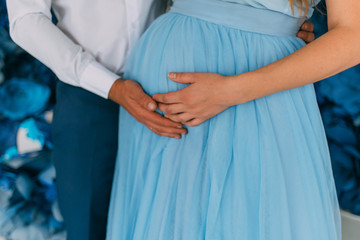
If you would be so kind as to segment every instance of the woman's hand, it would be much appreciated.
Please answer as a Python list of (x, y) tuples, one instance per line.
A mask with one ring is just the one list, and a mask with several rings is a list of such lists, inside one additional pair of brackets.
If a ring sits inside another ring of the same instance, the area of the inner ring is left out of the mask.
[(188, 126), (196, 126), (218, 114), (232, 105), (230, 101), (227, 98), (227, 93), (229, 90), (227, 86), (228, 78), (215, 73), (169, 73), (169, 78), (176, 82), (190, 85), (183, 89), (178, 91), (162, 94), (154, 94), (153, 99), (158, 102), (158, 106), (161, 111), (164, 112), (166, 117), (173, 121), (182, 123)]

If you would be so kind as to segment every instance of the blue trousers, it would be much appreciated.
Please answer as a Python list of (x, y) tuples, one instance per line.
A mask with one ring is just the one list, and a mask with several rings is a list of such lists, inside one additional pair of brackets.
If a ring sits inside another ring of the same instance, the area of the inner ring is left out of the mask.
[(54, 149), (53, 156), (57, 177), (56, 181), (60, 208), (65, 222), (65, 226), (68, 233), (68, 240), (105, 240), (108, 208), (117, 149), (118, 127), (118, 112), (119, 106), (109, 100), (104, 99), (82, 89), (58, 82), (57, 89), (57, 102), (54, 113), (53, 130)]

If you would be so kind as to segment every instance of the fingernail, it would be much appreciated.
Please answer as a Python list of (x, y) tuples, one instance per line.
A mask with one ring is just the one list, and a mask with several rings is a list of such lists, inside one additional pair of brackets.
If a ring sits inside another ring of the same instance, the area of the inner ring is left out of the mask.
[(176, 73), (170, 72), (168, 75), (168, 77), (172, 79), (176, 79)]
[(182, 125), (178, 125), (177, 128), (181, 128), (180, 129), (184, 127)]
[(152, 102), (151, 102), (148, 104), (148, 108), (152, 111), (156, 109), (156, 105)]

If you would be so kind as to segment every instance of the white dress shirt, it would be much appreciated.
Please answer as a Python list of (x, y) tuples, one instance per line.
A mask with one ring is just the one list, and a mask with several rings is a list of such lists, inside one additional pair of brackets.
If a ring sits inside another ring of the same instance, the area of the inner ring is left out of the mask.
[[(110, 88), (115, 80), (119, 78), (123, 70), (124, 64), (130, 50), (151, 22), (155, 18), (165, 10), (165, 0), (7, 0), (7, 5), (10, 24), (10, 33), (13, 40), (20, 46), (51, 69), (62, 82), (81, 87), (107, 99)], [(52, 23), (51, 7), (58, 21), (56, 26)]]

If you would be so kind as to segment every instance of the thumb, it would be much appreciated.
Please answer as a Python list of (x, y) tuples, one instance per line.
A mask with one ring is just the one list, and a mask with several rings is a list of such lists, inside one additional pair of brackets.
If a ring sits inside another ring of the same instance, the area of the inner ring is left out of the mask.
[(155, 111), (157, 109), (157, 105), (156, 103), (151, 97), (144, 93), (142, 97), (141, 98), (141, 103), (144, 108), (150, 111)]
[(168, 75), (169, 78), (174, 81), (180, 83), (188, 84), (189, 83), (194, 83), (196, 79), (196, 73), (187, 73), (181, 72), (183, 73), (170, 72)]

